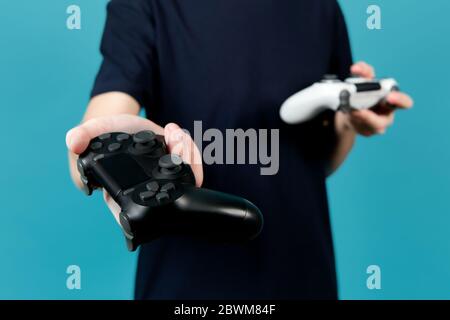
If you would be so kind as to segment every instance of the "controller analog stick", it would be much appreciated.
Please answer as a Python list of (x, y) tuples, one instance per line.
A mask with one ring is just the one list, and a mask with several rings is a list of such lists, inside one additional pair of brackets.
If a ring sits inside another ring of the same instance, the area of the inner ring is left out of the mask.
[(160, 168), (160, 172), (163, 174), (168, 175), (173, 175), (181, 171), (183, 162), (181, 158), (177, 155), (171, 154), (166, 154), (160, 158), (158, 164)]
[(151, 142), (155, 140), (156, 136), (152, 131), (143, 131), (136, 133), (133, 137), (133, 141), (138, 144), (146, 144)]
[(145, 152), (150, 151), (153, 146), (155, 145), (156, 141), (156, 134), (151, 131), (142, 131), (137, 133), (133, 136), (134, 148), (139, 151)]

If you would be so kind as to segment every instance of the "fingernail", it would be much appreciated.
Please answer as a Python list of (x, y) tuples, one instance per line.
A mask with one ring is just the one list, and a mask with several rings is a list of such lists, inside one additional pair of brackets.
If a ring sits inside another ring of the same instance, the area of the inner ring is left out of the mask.
[(170, 123), (165, 127), (170, 131), (178, 130), (179, 128), (179, 126), (174, 123)]
[(72, 147), (73, 140), (72, 135), (73, 129), (72, 129), (68, 131), (66, 135), (66, 144), (69, 149), (73, 148)]

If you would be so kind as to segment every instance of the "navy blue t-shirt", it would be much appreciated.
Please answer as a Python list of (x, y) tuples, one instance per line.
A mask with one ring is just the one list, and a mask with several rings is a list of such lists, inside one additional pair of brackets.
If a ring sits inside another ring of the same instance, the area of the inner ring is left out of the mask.
[(161, 125), (174, 122), (193, 133), (194, 121), (202, 121), (203, 131), (213, 127), (223, 131), (227, 129), (279, 129), (279, 170), (276, 175), (262, 176), (258, 165), (204, 165), (205, 187), (246, 197), (260, 208), (265, 218), (264, 230), (258, 238), (246, 244), (216, 244), (201, 240), (181, 237), (162, 238), (141, 247), (138, 263), (135, 294), (136, 299), (232, 299), (251, 298), (256, 299), (337, 298), (336, 275), (325, 180), (327, 163), (335, 145), (334, 112), (326, 112), (306, 124), (291, 126), (282, 123), (278, 112), (283, 101), (292, 94), (321, 79), (324, 74), (333, 73), (344, 79), (348, 74), (352, 59), (344, 18), (336, 0), (111, 0), (108, 5), (108, 11), (101, 49), (104, 58), (91, 95), (117, 90), (130, 94), (144, 107), (148, 118)]

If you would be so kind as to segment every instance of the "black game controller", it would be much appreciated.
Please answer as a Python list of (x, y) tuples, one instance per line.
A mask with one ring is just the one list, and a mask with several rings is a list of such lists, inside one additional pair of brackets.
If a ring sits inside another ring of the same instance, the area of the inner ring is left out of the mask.
[(166, 235), (180, 235), (199, 236), (221, 241), (232, 242), (250, 240), (254, 238), (261, 232), (263, 224), (262, 214), (256, 206), (243, 198), (215, 191), (195, 187), (195, 179), (190, 166), (184, 163), (180, 157), (168, 153), (163, 137), (157, 135), (151, 131), (142, 131), (132, 135), (125, 133), (107, 133), (94, 138), (85, 152), (79, 156), (78, 167), (87, 194), (91, 195), (94, 189), (104, 188), (121, 207), (120, 220), (127, 242), (128, 249), (133, 252), (141, 244)]

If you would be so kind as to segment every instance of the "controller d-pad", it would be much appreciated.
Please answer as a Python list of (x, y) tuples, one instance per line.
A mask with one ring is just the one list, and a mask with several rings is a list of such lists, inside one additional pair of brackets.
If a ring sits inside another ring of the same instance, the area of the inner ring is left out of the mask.
[(106, 133), (101, 135), (98, 137), (100, 140), (105, 140), (110, 139), (111, 135), (110, 133)]
[(116, 140), (119, 142), (121, 142), (129, 139), (130, 137), (130, 135), (128, 134), (122, 133), (124, 134), (121, 134), (117, 135)]
[(126, 196), (134, 192), (135, 189), (133, 188), (129, 188), (131, 189), (128, 189), (124, 191), (123, 190), (123, 195)]
[(97, 155), (92, 159), (95, 161), (97, 161), (102, 159), (106, 156), (103, 154), (99, 154)]
[(91, 143), (90, 148), (90, 149), (94, 151), (97, 150), (101, 149), (103, 146), (103, 144), (102, 143), (97, 141), (98, 142), (95, 142)]
[(108, 146), (108, 151), (113, 152), (119, 150), (121, 148), (121, 144), (119, 143), (113, 143)]
[(169, 200), (169, 198), (170, 198), (168, 193), (166, 192), (161, 192), (157, 194), (156, 195), (156, 200), (159, 202), (161, 202), (165, 200)]
[(139, 198), (143, 201), (147, 201), (151, 199), (153, 196), (154, 198), (154, 196), (156, 192), (152, 191), (148, 190), (150, 191), (141, 192), (139, 195)]
[(170, 183), (167, 183), (161, 187), (161, 192), (167, 192), (175, 190), (175, 185), (173, 183), (169, 182)]
[(157, 192), (159, 188), (159, 184), (155, 181), (153, 181), (151, 182), (146, 184), (146, 186), (147, 190), (155, 192)]

